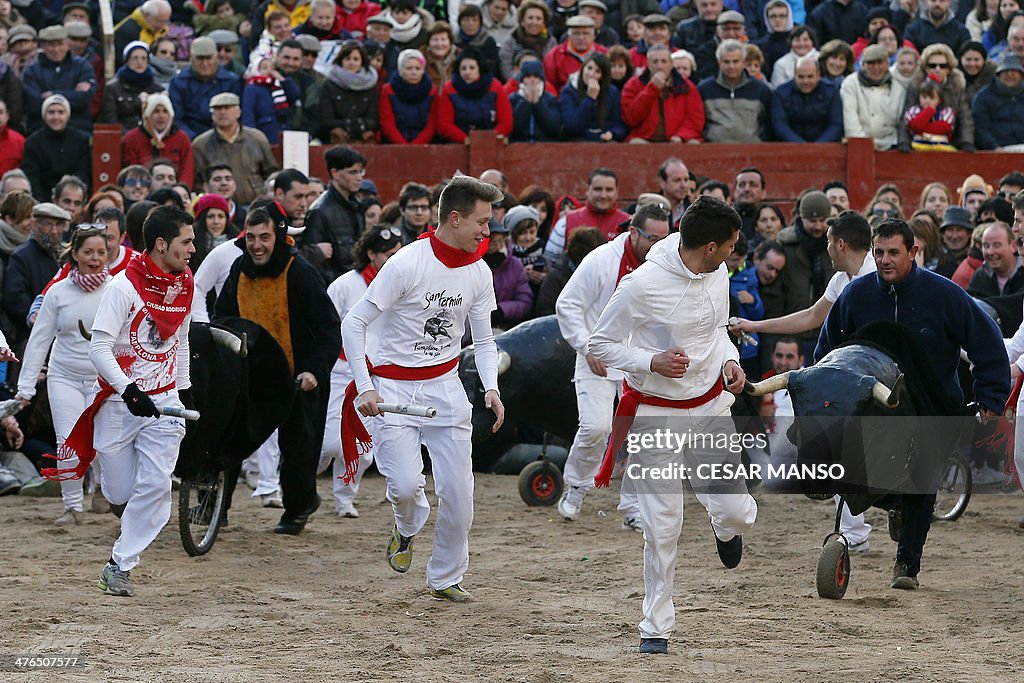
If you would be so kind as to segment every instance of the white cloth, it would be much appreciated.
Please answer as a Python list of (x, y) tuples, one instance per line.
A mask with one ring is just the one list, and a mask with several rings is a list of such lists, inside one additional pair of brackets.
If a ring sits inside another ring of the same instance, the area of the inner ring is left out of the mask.
[(252, 495), (254, 498), (259, 496), (272, 494), (280, 490), (280, 466), (281, 452), (279, 444), (279, 435), (276, 429), (267, 440), (249, 456), (248, 460), (251, 468), (253, 465), (258, 473), (257, 486)]
[[(791, 50), (781, 57), (775, 62), (771, 76), (770, 83), (773, 89), (778, 87), (786, 82), (794, 80), (797, 62), (801, 57)], [(816, 60), (819, 54), (817, 50), (813, 49), (806, 56)]]
[[(47, 375), (47, 392), (58, 449), (64, 442), (84, 410), (93, 401), (95, 381), (95, 371), (86, 379), (65, 376), (60, 370), (51, 370)], [(61, 491), (65, 509), (71, 509), (82, 513), (84, 497), (83, 491), (84, 479), (61, 480)], [(75, 468), (80, 462), (76, 456), (59, 462), (61, 468)]]
[[(827, 301), (834, 304), (842, 292), (851, 280), (848, 274), (842, 270), (837, 270), (830, 280), (823, 295)], [(877, 268), (872, 254), (868, 251), (856, 276), (857, 277), (876, 272)]]
[(553, 260), (557, 259), (563, 252), (566, 247), (566, 227), (567, 223), (566, 216), (568, 212), (565, 212), (556, 222), (550, 231), (549, 236), (544, 249), (544, 255)]
[(194, 275), (194, 285), (196, 294), (194, 299), (192, 315), (193, 319), (198, 322), (211, 322), (206, 300), (208, 293), (212, 290), (219, 294), (230, 272), (230, 268), (242, 253), (233, 240), (228, 240), (210, 251)]
[(898, 130), (906, 93), (905, 87), (894, 79), (890, 84), (876, 87), (864, 87), (855, 72), (844, 79), (840, 89), (846, 138), (865, 137), (873, 138), (876, 150), (887, 150), (897, 144)]

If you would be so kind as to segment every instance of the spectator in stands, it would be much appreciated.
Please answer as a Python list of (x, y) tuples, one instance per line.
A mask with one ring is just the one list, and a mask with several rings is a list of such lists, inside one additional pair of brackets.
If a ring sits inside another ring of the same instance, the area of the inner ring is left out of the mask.
[(341, 3), (331, 3), (338, 5), (338, 13), (341, 18), (343, 30), (348, 32), (353, 38), (362, 39), (368, 30), (368, 19), (381, 13), (381, 4), (367, 0), (341, 0)]
[(785, 227), (785, 217), (780, 208), (774, 204), (762, 203), (756, 208), (755, 236), (749, 243), (754, 248), (765, 242), (777, 240), (779, 232)]
[(627, 83), (622, 95), (622, 115), (624, 123), (631, 128), (628, 142), (700, 142), (705, 123), (703, 102), (696, 86), (673, 69), (670, 50), (666, 45), (654, 44), (649, 47), (646, 55), (647, 67), (641, 75), (635, 76)]
[(797, 26), (790, 33), (789, 40), (790, 50), (775, 62), (771, 77), (771, 84), (773, 88), (777, 88), (784, 83), (791, 81), (795, 78), (797, 62), (802, 58), (806, 57), (817, 60), (818, 56), (816, 36), (808, 26)]
[(722, 0), (696, 0), (697, 16), (681, 21), (677, 26), (671, 42), (672, 47), (685, 49), (696, 55), (700, 47), (705, 44), (714, 41), (717, 28), (717, 21), (724, 8)]
[(568, 39), (553, 49), (544, 56), (544, 64), (546, 77), (559, 92), (567, 81), (570, 75), (579, 71), (584, 61), (594, 52), (607, 53), (607, 48), (595, 42), (596, 30), (594, 21), (588, 17), (578, 16), (569, 18), (566, 24), (568, 31)]
[(886, 51), (891, 65), (895, 64), (896, 59), (899, 51), (905, 47), (915, 51), (917, 49), (911, 44), (906, 44), (901, 35), (898, 28), (887, 24), (878, 29), (871, 38), (868, 43), (870, 45), (881, 45)]
[(786, 253), (784, 249), (777, 241), (768, 240), (761, 243), (755, 248), (752, 259), (757, 271), (759, 291), (765, 308), (764, 319), (776, 318), (786, 314), (785, 303), (785, 293), (783, 289), (783, 280), (779, 277), (785, 268), (786, 262)]
[(386, 53), (385, 66), (390, 73), (392, 65), (388, 58), (397, 59), (398, 50), (392, 45), (390, 35), (394, 24), (390, 16), (381, 13), (370, 17), (367, 21), (367, 32), (363, 42), (367, 48), (374, 47), (379, 48)]
[(517, 257), (510, 255), (511, 247), (509, 237), (510, 230), (505, 224), (492, 219), (490, 227), (490, 241), (487, 253), (482, 258), (491, 270), (497, 307), (491, 314), (491, 326), (499, 330), (505, 330), (527, 319), (533, 311), (534, 296), (524, 267)]
[(165, 89), (169, 89), (171, 80), (180, 72), (175, 57), (177, 50), (177, 45), (171, 37), (164, 36), (151, 45), (149, 64), (155, 75), (155, 82)]
[(771, 111), (774, 140), (786, 142), (839, 142), (843, 136), (843, 112), (839, 86), (822, 79), (818, 59), (808, 54), (797, 62), (795, 79), (781, 85), (774, 91)]
[(404, 50), (398, 57), (398, 69), (381, 89), (379, 104), (379, 115), (382, 140), (394, 144), (428, 144), (433, 140), (436, 130), (435, 103), (435, 93), (432, 82), (425, 75), (426, 60), (418, 50)]
[(547, 4), (539, 0), (523, 0), (518, 7), (518, 26), (508, 39), (499, 48), (499, 77), (505, 81), (514, 76), (516, 57), (525, 50), (529, 50), (542, 57), (557, 46), (557, 41), (548, 31), (547, 26), (551, 18), (551, 11)]
[[(228, 202), (229, 210), (229, 221), (241, 230), (244, 226), (247, 210), (234, 200), (237, 187), (231, 167), (225, 163), (215, 163), (208, 169), (201, 189), (203, 193), (214, 193), (223, 197)], [(203, 176), (197, 176), (197, 180)]]
[[(766, 199), (766, 179), (763, 173), (756, 167), (746, 167), (739, 170), (735, 178), (733, 187), (734, 207), (741, 219), (741, 230), (749, 240), (754, 239), (757, 216), (757, 207)], [(726, 187), (723, 200), (727, 200), (730, 196), (728, 187)]]
[(417, 6), (416, 0), (396, 0), (380, 15), (390, 18), (393, 25), (390, 32), (391, 49), (399, 51), (406, 49), (421, 49), (427, 44), (427, 30), (434, 24), (434, 19), (428, 11)]
[(214, 127), (193, 140), (196, 173), (202, 177), (210, 165), (216, 161), (224, 161), (230, 165), (238, 182), (236, 200), (245, 206), (261, 194), (267, 177), (279, 168), (265, 136), (260, 131), (240, 125), (239, 97), (233, 93), (221, 93), (210, 100)]
[(526, 271), (527, 277), (534, 295), (538, 292), (547, 273), (547, 260), (543, 253), (544, 244), (538, 235), (540, 217), (536, 209), (525, 205), (519, 205), (508, 210), (502, 221), (504, 225), (509, 231), (509, 245), (512, 255), (521, 261)]
[[(798, 215), (793, 225), (781, 231), (778, 240), (786, 252), (785, 267), (781, 273), (783, 289), (785, 293), (785, 309), (787, 314), (809, 308), (823, 296), (828, 283), (836, 270), (828, 253), (827, 222), (831, 212), (831, 205), (823, 192), (811, 191), (802, 196), (797, 210)], [(812, 334), (804, 335), (803, 339), (812, 343), (817, 337), (817, 329)]]
[[(499, 50), (494, 38), (482, 28), (483, 14), (480, 7), (472, 4), (463, 4), (458, 15), (458, 37), (453, 41), (460, 50), (469, 47), (475, 48), (480, 54), (484, 68), (492, 74), (498, 74), (499, 58)], [(496, 1), (500, 7), (504, 7), (505, 18), (513, 18), (507, 11), (508, 0), (491, 0), (491, 6)], [(490, 5), (484, 5), (485, 10)], [(509, 29), (514, 28), (514, 22)]]
[(34, 196), (41, 201), (48, 201), (50, 189), (65, 175), (76, 175), (85, 181), (91, 180), (91, 150), (89, 136), (82, 131), (69, 127), (71, 105), (63, 95), (55, 94), (46, 98), (40, 108), (44, 125), (25, 140), (25, 156), (22, 167), (30, 182)]
[[(683, 76), (696, 84), (696, 61), (693, 55), (689, 51), (682, 49), (674, 49), (671, 54), (673, 68)], [(614, 83), (619, 84), (615, 81), (614, 59), (612, 77)], [(609, 50), (609, 58), (612, 59), (613, 50)]]
[(840, 207), (841, 211), (850, 210), (850, 201), (847, 186), (841, 181), (835, 180), (827, 183), (823, 186), (822, 190), (833, 205)]
[(250, 50), (248, 68), (255, 68), (262, 59), (273, 59), (282, 43), (292, 37), (292, 30), (291, 20), (288, 13), (281, 9), (274, 9), (266, 15), (266, 24), (264, 30), (260, 34), (256, 46)]
[(135, 203), (146, 199), (150, 192), (152, 181), (151, 174), (145, 166), (137, 165), (131, 165), (122, 168), (117, 177), (117, 184), (125, 198), (127, 207), (131, 207)]
[(241, 80), (234, 74), (220, 66), (216, 60), (216, 46), (212, 39), (205, 36), (192, 41), (191, 48), (190, 65), (171, 79), (168, 90), (177, 126), (193, 140), (212, 127), (210, 100), (218, 94), (233, 94), (240, 98), (241, 94)]
[(4, 101), (6, 105), (9, 125), (20, 133), (24, 133), (24, 98), (23, 87), (21, 79), (5, 61), (0, 55), (0, 100)]
[[(23, 192), (10, 192), (0, 196), (0, 281), (7, 267), (11, 254), (28, 239), (33, 224), (32, 211), (36, 203), (30, 194)], [(4, 315), (0, 315), (0, 326), (3, 334), (9, 338), (13, 338), (13, 328)], [(0, 292), (2, 290), (2, 282), (0, 282)]]
[(561, 91), (559, 102), (565, 135), (569, 140), (602, 142), (619, 141), (625, 138), (628, 131), (621, 119), (620, 92), (610, 81), (610, 63), (604, 54), (594, 53), (583, 65), (580, 71), (570, 76), (568, 81)]
[(508, 98), (498, 80), (490, 73), (482, 70), (479, 54), (471, 48), (462, 52), (457, 59), (451, 81), (441, 91), (438, 103), (438, 135), (447, 141), (458, 143), (468, 143), (470, 130), (494, 130), (499, 138), (507, 137), (512, 132), (512, 113)]
[(10, 117), (8, 107), (5, 101), (0, 98), (0, 175), (20, 166), (24, 157), (25, 137), (10, 127)]
[[(259, 64), (256, 72), (247, 73), (242, 96), (242, 125), (262, 131), (271, 145), (279, 144), (282, 130), (288, 130), (293, 108), (299, 107), (301, 95), (298, 85), (290, 78), (282, 73), (276, 64), (264, 59)], [(282, 44), (276, 56), (279, 61), (284, 54), (296, 67), (301, 59), (301, 49), (297, 41), (289, 40)]]
[(690, 171), (681, 159), (674, 157), (669, 157), (660, 164), (657, 173), (657, 180), (660, 195), (670, 203), (665, 207), (669, 214), (669, 222), (670, 228), (676, 226), (683, 213), (689, 205), (688, 187)]
[(86, 202), (87, 192), (87, 187), (83, 181), (75, 176), (69, 175), (61, 178), (51, 191), (51, 201), (72, 215), (73, 220), (79, 216)]
[(840, 89), (843, 105), (843, 119), (846, 138), (863, 137), (873, 138), (876, 150), (886, 150), (896, 146), (899, 125), (905, 99), (905, 89), (893, 79), (888, 68), (888, 57), (884, 48), (876, 44), (865, 49), (861, 58), (861, 68), (857, 73), (846, 78)]
[(152, 45), (156, 39), (166, 34), (171, 15), (171, 4), (166, 0), (147, 0), (135, 8), (131, 14), (117, 25), (114, 32), (115, 46), (115, 54), (118, 60), (119, 67), (127, 57), (123, 52), (128, 44), (136, 41), (140, 41), (147, 45)]
[(730, 196), (729, 186), (723, 182), (714, 179), (710, 179), (701, 184), (697, 190), (697, 196), (711, 196), (724, 202), (728, 203)]
[[(310, 17), (292, 32), (296, 35), (308, 34), (319, 40), (324, 41), (346, 40), (354, 37), (345, 27), (345, 16), (352, 17), (352, 13), (345, 15), (340, 5), (331, 0), (313, 0), (309, 3), (310, 11)], [(368, 15), (362, 14), (363, 25), (360, 31), (360, 37), (365, 31), (365, 21)], [(375, 4), (378, 13), (381, 7)]]
[(7, 52), (0, 59), (9, 66), (16, 77), (21, 78), (26, 68), (36, 61), (38, 53), (37, 32), (32, 26), (20, 25), (9, 29), (7, 43)]
[(976, 3), (975, 7), (968, 13), (964, 22), (967, 29), (971, 36), (972, 41), (980, 42), (984, 33), (991, 27), (994, 17), (999, 14), (1000, 0), (983, 0), (980, 2)]
[(426, 32), (427, 38), (423, 53), (427, 60), (427, 75), (439, 92), (451, 78), (457, 51), (451, 26), (445, 22), (437, 22)]
[[(494, 40), (496, 45), (500, 46), (506, 42), (518, 26), (518, 11), (515, 5), (511, 4), (510, 0), (485, 0), (482, 4), (481, 8), (483, 12), (482, 18), (484, 31)], [(459, 22), (461, 27), (461, 9), (459, 15)]]
[(61, 247), (61, 238), (66, 231), (72, 218), (71, 214), (52, 203), (36, 204), (32, 211), (33, 223), (29, 239), (15, 249), (8, 260), (3, 285), (2, 307), (9, 317), (15, 331), (15, 338), (8, 340), (12, 346), (23, 348), (28, 338), (28, 327), (26, 319), (32, 302), (58, 270), (57, 256)]
[(1016, 248), (1016, 240), (1008, 224), (996, 221), (984, 230), (981, 247), (984, 263), (973, 275), (967, 289), (973, 296), (982, 297), (1009, 296), (1024, 291), (1024, 257), (1018, 255)]
[(553, 228), (545, 248), (545, 254), (554, 260), (564, 250), (567, 238), (578, 228), (586, 226), (598, 227), (610, 241), (620, 233), (620, 225), (629, 219), (629, 214), (615, 207), (618, 196), (618, 177), (614, 171), (606, 168), (597, 168), (589, 176), (585, 206), (569, 212), (559, 217)]
[(654, 13), (643, 18), (644, 30), (644, 39), (630, 50), (631, 62), (636, 72), (646, 68), (648, 64), (647, 55), (648, 50), (655, 45), (670, 46), (671, 32), (671, 20), (663, 14)]
[(906, 29), (906, 37), (919, 51), (923, 51), (927, 46), (935, 44), (943, 44), (952, 49), (956, 49), (965, 42), (971, 40), (970, 34), (964, 25), (957, 19), (955, 14), (950, 8), (951, 0), (927, 0), (927, 17), (919, 16), (909, 23)]
[(398, 203), (400, 211), (400, 218), (396, 225), (402, 230), (402, 244), (410, 244), (428, 229), (431, 218), (431, 192), (428, 187), (416, 182), (410, 181), (403, 186), (400, 192)]
[[(705, 79), (714, 77), (717, 72), (717, 49), (725, 40), (735, 40), (745, 45), (747, 41), (745, 30), (745, 20), (742, 14), (733, 10), (727, 10), (718, 15), (716, 31), (713, 39), (697, 47), (693, 52), (697, 67), (693, 81), (698, 83)], [(744, 55), (744, 65), (746, 60)]]
[(202, 12), (193, 14), (191, 22), (195, 30), (195, 37), (206, 36), (216, 30), (228, 30), (238, 34), (241, 24), (249, 21), (245, 14), (236, 10), (237, 0), (208, 0), (202, 4)]
[(545, 82), (542, 62), (534, 60), (523, 64), (520, 74), (519, 89), (510, 97), (513, 119), (513, 129), (511, 138), (512, 142), (543, 142), (556, 140), (560, 138), (562, 126), (562, 117), (558, 98), (545, 91)]
[(760, 49), (755, 45), (749, 43), (745, 45), (745, 51), (744, 66), (749, 76), (763, 82), (768, 82), (762, 70), (764, 63), (764, 56)]
[[(738, 302), (738, 315), (746, 320), (762, 320), (764, 316), (764, 304), (759, 292), (757, 266), (748, 258), (749, 250), (748, 240), (743, 234), (739, 233), (731, 255), (725, 260), (729, 276), (730, 296)], [(759, 373), (757, 334), (752, 332), (754, 343), (743, 340), (740, 346), (740, 362), (745, 371), (756, 377)]]
[[(943, 44), (937, 43), (927, 47), (923, 52), (916, 71), (907, 89), (905, 110), (909, 113), (914, 106), (918, 107), (917, 115), (921, 115), (920, 92), (925, 80), (938, 85), (941, 104), (932, 115), (939, 116), (942, 108), (948, 108), (950, 113), (940, 118), (950, 125), (950, 132), (946, 133), (947, 143), (963, 151), (974, 151), (974, 123), (969, 101), (966, 94), (966, 85), (963, 74), (957, 68), (953, 51)], [(910, 120), (904, 115), (899, 130), (899, 144), (901, 151), (909, 151), (912, 136), (917, 144), (930, 144), (920, 133), (914, 138), (910, 126)]]
[(95, 73), (88, 62), (70, 55), (66, 28), (62, 26), (49, 26), (40, 31), (39, 38), (41, 53), (35, 62), (26, 68), (22, 77), (28, 120), (28, 131), (33, 132), (44, 126), (39, 113), (42, 102), (50, 94), (59, 94), (65, 97), (71, 106), (70, 126), (91, 134), (93, 120), (91, 106), (96, 87)]
[(974, 98), (979, 91), (994, 79), (997, 64), (987, 61), (987, 52), (982, 44), (978, 42), (970, 41), (962, 45), (958, 52), (960, 69), (964, 76), (965, 84), (965, 94), (968, 104), (973, 103)]
[(807, 25), (813, 29), (819, 40), (825, 42), (835, 39), (840, 39), (849, 44), (853, 44), (864, 33), (867, 23), (867, 10), (860, 0), (826, 0), (814, 8), (807, 18)]
[(92, 30), (88, 23), (70, 22), (64, 22), (68, 33), (69, 52), (74, 56), (85, 60), (92, 67), (96, 80), (97, 87), (93, 97), (92, 108), (94, 113), (98, 113), (102, 100), (106, 83), (104, 63), (99, 44), (92, 40)]
[(238, 227), (232, 225), (228, 219), (230, 209), (225, 199), (217, 194), (209, 193), (200, 197), (194, 206), (195, 221), (194, 225), (195, 233), (194, 245), (196, 249), (189, 261), (190, 268), (195, 272), (211, 250), (223, 242), (236, 237), (239, 233)]
[(551, 19), (549, 25), (549, 30), (559, 43), (565, 43), (568, 29), (567, 24), (568, 20), (578, 15), (578, 8), (577, 0), (548, 0), (552, 13)]
[(716, 55), (720, 75), (703, 80), (697, 88), (704, 102), (706, 122), (703, 138), (708, 142), (762, 142), (770, 139), (770, 120), (771, 90), (766, 84), (748, 76), (744, 68), (745, 49), (741, 42), (730, 39), (720, 43)]
[(178, 179), (191, 186), (194, 180), (194, 159), (192, 145), (186, 134), (174, 125), (174, 110), (169, 98), (163, 92), (148, 96), (142, 112), (142, 124), (127, 133), (122, 144), (122, 163), (129, 164), (147, 165), (155, 158), (161, 157), (169, 160), (176, 170)]
[(554, 199), (551, 193), (546, 188), (536, 185), (529, 185), (522, 190), (519, 199), (520, 205), (531, 207), (537, 212), (539, 224), (538, 229), (538, 236), (542, 242), (545, 242), (550, 231), (554, 212)]
[(596, 31), (595, 42), (609, 49), (617, 45), (621, 45), (621, 41), (617, 32), (606, 24), (607, 6), (602, 0), (580, 0), (578, 4), (580, 15), (594, 19)]
[(155, 192), (161, 189), (171, 187), (178, 184), (177, 174), (173, 164), (170, 160), (163, 158), (158, 158), (146, 165), (151, 175), (152, 180), (151, 191)]
[(126, 134), (140, 124), (143, 108), (143, 99), (146, 94), (162, 92), (163, 88), (155, 82), (155, 74), (149, 67), (149, 47), (139, 40), (126, 45), (123, 65), (117, 70), (117, 76), (106, 84), (103, 96), (103, 103), (97, 122), (104, 123), (119, 123)]
[(942, 250), (939, 256), (939, 263), (935, 272), (950, 279), (967, 255), (972, 232), (974, 228), (969, 211), (961, 207), (951, 206), (945, 210), (940, 228), (940, 236), (942, 243)]
[(241, 60), (238, 52), (240, 47), (238, 35), (233, 31), (218, 29), (210, 32), (208, 36), (213, 40), (217, 48), (217, 58), (218, 64), (241, 78), (245, 72), (246, 66)]
[(333, 282), (337, 277), (351, 269), (353, 261), (352, 248), (363, 229), (363, 214), (355, 195), (366, 173), (366, 158), (349, 146), (336, 146), (327, 151), (324, 158), (331, 181), (327, 189), (310, 207), (306, 219), (306, 229), (302, 236), (301, 254), (320, 271), (326, 282)]
[(555, 314), (555, 302), (572, 273), (587, 254), (594, 249), (608, 241), (603, 232), (596, 227), (580, 227), (571, 234), (565, 251), (560, 253), (548, 272), (537, 296), (534, 311), (536, 317)]
[(839, 87), (846, 76), (853, 73), (855, 60), (850, 46), (842, 40), (832, 40), (824, 44), (819, 53), (819, 61), (822, 78), (827, 79)]
[(996, 68), (996, 78), (988, 85), (982, 88), (975, 97), (972, 108), (975, 125), (975, 137), (978, 148), (984, 150), (1021, 151), (1024, 147), (1024, 86), (1024, 69), (1020, 57), (1012, 53), (1004, 55), (1003, 62)]
[[(765, 73), (771, 74), (775, 64), (778, 60), (790, 51), (791, 45), (790, 33), (794, 26), (791, 7), (786, 0), (772, 0), (764, 6), (764, 14), (767, 30), (763, 30), (758, 33), (761, 37), (754, 42), (761, 50), (764, 57), (764, 69)], [(753, 17), (747, 12), (745, 8), (748, 30), (752, 25)]]

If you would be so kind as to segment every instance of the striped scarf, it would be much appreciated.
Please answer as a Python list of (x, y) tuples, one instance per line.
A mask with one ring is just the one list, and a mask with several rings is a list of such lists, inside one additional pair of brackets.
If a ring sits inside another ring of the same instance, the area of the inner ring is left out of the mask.
[(78, 268), (71, 269), (68, 276), (72, 283), (82, 291), (88, 293), (92, 292), (101, 287), (110, 277), (108, 268), (105, 264), (103, 268), (100, 272), (91, 274), (82, 273)]
[(273, 77), (260, 75), (261, 76), (251, 76), (246, 79), (247, 85), (261, 85), (270, 89), (272, 98), (275, 108), (278, 113), (285, 112), (289, 109), (289, 104), (281, 82)]

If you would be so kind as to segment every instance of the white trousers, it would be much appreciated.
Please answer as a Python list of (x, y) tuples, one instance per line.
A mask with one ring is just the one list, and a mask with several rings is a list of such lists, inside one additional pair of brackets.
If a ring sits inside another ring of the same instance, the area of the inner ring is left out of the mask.
[[(636, 478), (639, 505), (644, 526), (644, 584), (643, 619), (638, 626), (642, 638), (669, 638), (674, 627), (675, 613), (672, 597), (677, 559), (677, 544), (682, 530), (684, 497), (682, 479), (666, 481), (647, 478)], [(692, 411), (640, 405), (632, 432), (641, 434), (667, 428), (677, 433), (734, 434), (729, 407), (733, 400), (730, 394), (723, 394), (708, 404)], [(741, 480), (733, 484), (717, 486), (713, 493), (698, 484), (694, 486), (695, 495), (706, 510), (715, 534), (720, 540), (727, 541), (750, 530), (756, 518), (757, 506)], [(739, 454), (725, 457), (716, 452), (713, 456), (687, 447), (681, 455), (672, 450), (652, 448), (630, 455), (630, 462), (645, 467), (661, 467), (674, 463), (683, 463), (695, 470), (701, 462), (739, 462)]]
[[(852, 546), (868, 540), (872, 527), (865, 522), (864, 514), (852, 515), (848, 507), (843, 504), (840, 520), (840, 531), (847, 539)], [(841, 496), (838, 495), (834, 496), (837, 507), (840, 503)]]
[(278, 441), (278, 432), (276, 429), (265, 442), (243, 462), (242, 471), (256, 471), (258, 475), (258, 485), (251, 496), (255, 497), (274, 493), (280, 490), (280, 476), (279, 472), (281, 453)]
[[(172, 486), (171, 480), (181, 441), (186, 431), (183, 419), (170, 417), (140, 418), (132, 415), (121, 401), (107, 400), (96, 416), (94, 442), (101, 465), (101, 484), (104, 494), (112, 505), (127, 504), (121, 518), (121, 532), (113, 547), (112, 558), (121, 570), (129, 571), (138, 564), (140, 555), (156, 537), (169, 519), (171, 508)], [(150, 397), (159, 408), (168, 405), (182, 407), (175, 390)]]
[[(94, 394), (95, 377), (84, 379), (63, 375), (58, 372), (51, 371), (47, 375), (47, 392), (57, 444), (59, 450), (86, 407), (91, 404)], [(84, 500), (83, 487), (84, 478), (61, 481), (61, 490), (64, 507), (82, 513)], [(59, 468), (72, 468), (78, 466), (79, 460), (77, 456), (60, 461)]]
[[(346, 470), (342, 451), (341, 436), (341, 416), (344, 393), (351, 380), (347, 362), (338, 360), (330, 376), (331, 382), (327, 416), (321, 456), (316, 473), (321, 474), (333, 461), (333, 484), (332, 488), (335, 501), (336, 510), (340, 511), (345, 506), (352, 504), (357, 494), (362, 477), (373, 461), (373, 453), (372, 448), (361, 454), (355, 479), (347, 485), (342, 479)], [(372, 437), (373, 421), (360, 416)], [(344, 365), (344, 370), (339, 371), (339, 365)]]
[(430, 456), (438, 506), (432, 554), (427, 564), (427, 587), (434, 589), (443, 589), (462, 581), (469, 564), (468, 534), (472, 524), (474, 480), (472, 469), (471, 417), (472, 409), (456, 372), (425, 382), (393, 380), (374, 377), (375, 385), (384, 402), (428, 405), (437, 409), (437, 418), (430, 419), (388, 414), (372, 419), (375, 442), (374, 454), (378, 469), (387, 479), (387, 498), (392, 504), (399, 533), (405, 537), (418, 534), (428, 519), (430, 508), (424, 491), (425, 483), (420, 445), (425, 444)]
[[(568, 485), (589, 491), (595, 487), (594, 480), (603, 459), (611, 432), (614, 413), (614, 401), (617, 393), (621, 393), (622, 381), (596, 377), (582, 377), (574, 380), (579, 416), (579, 426), (569, 451), (564, 471), (564, 480)], [(640, 514), (634, 482), (624, 476), (621, 483), (619, 510), (628, 516)]]

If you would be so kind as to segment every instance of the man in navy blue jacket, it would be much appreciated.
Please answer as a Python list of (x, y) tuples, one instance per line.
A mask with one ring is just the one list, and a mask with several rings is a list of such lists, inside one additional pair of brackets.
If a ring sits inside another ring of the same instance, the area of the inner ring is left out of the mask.
[[(914, 244), (914, 233), (904, 220), (888, 218), (874, 230), (873, 251), (878, 271), (853, 280), (834, 304), (823, 327), (814, 356), (816, 362), (868, 324), (877, 321), (892, 321), (904, 326), (920, 345), (924, 364), (932, 370), (943, 394), (935, 403), (962, 406), (964, 398), (957, 374), (961, 347), (973, 362), (974, 395), (983, 417), (1000, 415), (1010, 391), (1009, 365), (999, 328), (962, 289), (947, 279), (918, 267), (914, 261), (918, 248)], [(898, 528), (898, 547), (891, 588), (917, 589), (921, 556), (930, 525), (936, 495), (926, 494), (904, 494), (890, 498), (895, 504), (890, 513), (890, 524)]]
[(784, 142), (839, 142), (844, 133), (842, 103), (838, 86), (821, 79), (820, 66), (816, 57), (805, 56), (798, 60), (794, 80), (782, 84), (774, 91), (771, 111), (772, 129), (776, 140)]

